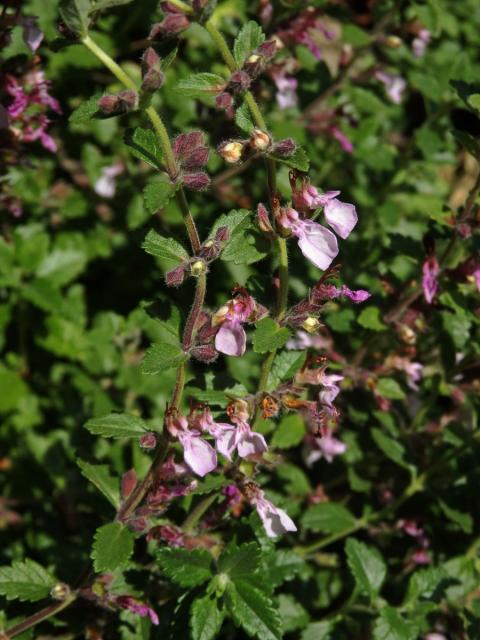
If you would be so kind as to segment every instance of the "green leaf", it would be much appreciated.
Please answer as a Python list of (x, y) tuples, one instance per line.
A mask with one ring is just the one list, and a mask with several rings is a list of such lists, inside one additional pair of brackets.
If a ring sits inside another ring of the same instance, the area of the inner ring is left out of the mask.
[(134, 0), (96, 0), (91, 10), (91, 13), (102, 10), (111, 8), (117, 6), (125, 5), (130, 3)]
[(111, 572), (126, 566), (133, 552), (134, 546), (134, 536), (125, 526), (118, 522), (113, 522), (100, 527), (95, 533), (91, 556), (94, 563), (96, 573)]
[(292, 413), (285, 416), (279, 424), (274, 433), (270, 443), (273, 448), (287, 449), (296, 446), (302, 442), (306, 432), (304, 420), (302, 418), (299, 414)]
[(343, 532), (355, 527), (356, 520), (352, 513), (343, 505), (330, 502), (322, 502), (307, 509), (302, 518), (302, 523), (305, 528), (314, 532), (335, 533)]
[(156, 375), (170, 368), (176, 368), (188, 360), (188, 355), (181, 349), (180, 345), (174, 345), (166, 343), (152, 345), (147, 351), (141, 366), (142, 373), (150, 375)]
[(97, 93), (91, 97), (87, 100), (83, 102), (70, 114), (69, 119), (70, 124), (78, 124), (82, 123), (87, 122), (93, 118), (100, 113), (98, 106), (98, 100), (102, 97), (103, 93)]
[(182, 260), (186, 260), (189, 258), (188, 254), (181, 244), (172, 238), (167, 238), (160, 235), (152, 229), (148, 233), (142, 245), (142, 248), (151, 255), (172, 262), (178, 263)]
[(137, 437), (148, 431), (148, 426), (141, 418), (127, 413), (113, 413), (100, 417), (91, 419), (85, 424), (85, 428), (92, 434), (107, 437), (120, 438)]
[(269, 378), (268, 385), (269, 390), (274, 389), (283, 382), (291, 380), (295, 374), (301, 367), (305, 360), (305, 353), (302, 351), (295, 351), (284, 351), (276, 355)]
[(397, 610), (389, 606), (385, 606), (381, 608), (379, 617), (375, 623), (373, 636), (374, 640), (415, 640), (418, 636), (418, 628), (414, 625), (405, 621)]
[(11, 566), (4, 566), (0, 567), (0, 595), (5, 596), (9, 600), (17, 599), (23, 601), (35, 602), (48, 596), (51, 590), (57, 581), (55, 577), (43, 568), (42, 566), (30, 559), (25, 559), (25, 561), (13, 561)]
[(372, 598), (377, 595), (382, 585), (386, 575), (386, 567), (383, 559), (377, 550), (364, 544), (350, 537), (346, 543), (345, 548), (347, 556), (347, 562), (357, 585), (361, 590), (369, 593)]
[(270, 598), (262, 591), (246, 581), (237, 581), (234, 585), (231, 581), (227, 586), (225, 596), (226, 605), (229, 612), (236, 625), (242, 628), (251, 637), (255, 637), (261, 640), (280, 640), (282, 636), (281, 620)]
[(226, 226), (229, 230), (229, 238), (222, 250), (221, 259), (228, 262), (234, 262), (234, 264), (251, 264), (263, 258), (267, 253), (259, 251), (254, 245), (255, 239), (252, 234), (246, 232), (253, 229), (252, 220), (252, 214), (249, 210), (243, 209), (230, 211), (228, 214), (223, 214), (217, 219), (210, 232), (209, 238), (213, 238), (219, 227)]
[(85, 37), (88, 32), (89, 21), (88, 17), (91, 7), (90, 0), (61, 0), (59, 6), (59, 11), (62, 19), (71, 31), (80, 37)]
[(286, 344), (291, 335), (289, 329), (285, 327), (281, 327), (276, 321), (267, 317), (260, 320), (256, 323), (256, 328), (253, 337), (253, 347), (255, 352), (260, 354), (269, 352), (282, 347)]
[(218, 75), (206, 72), (193, 75), (185, 79), (180, 80), (175, 87), (175, 91), (187, 97), (197, 97), (214, 96), (222, 92), (226, 84), (225, 79)]
[(376, 307), (369, 306), (363, 309), (360, 314), (357, 320), (358, 324), (367, 329), (375, 331), (382, 331), (387, 328), (380, 318), (380, 310)]
[(471, 534), (473, 530), (473, 523), (472, 516), (468, 513), (464, 513), (446, 504), (443, 500), (439, 500), (440, 507), (447, 518), (459, 526), (464, 533)]
[(231, 580), (235, 582), (240, 579), (250, 580), (254, 579), (253, 575), (258, 569), (260, 565), (261, 555), (261, 550), (258, 544), (254, 543), (247, 543), (238, 547), (233, 544), (229, 545), (224, 553), (220, 557), (218, 564), (218, 569), (220, 573), (228, 574)]
[(127, 129), (124, 137), (124, 141), (132, 154), (137, 158), (157, 169), (162, 169), (162, 152), (156, 136), (153, 130), (140, 127), (133, 129)]
[(208, 551), (201, 549), (189, 550), (181, 548), (175, 549), (167, 548), (163, 548), (158, 550), (156, 557), (158, 564), (168, 578), (182, 587), (188, 588), (198, 586), (212, 577), (211, 565), (212, 561), (212, 556)]
[(284, 582), (291, 580), (297, 576), (306, 565), (305, 560), (301, 557), (292, 551), (286, 550), (272, 550), (274, 549), (262, 553), (262, 561), (263, 565), (261, 571), (266, 573), (266, 582), (273, 590)]
[(265, 35), (262, 30), (259, 24), (254, 21), (248, 21), (243, 27), (235, 40), (233, 49), (236, 63), (241, 68), (246, 60), (253, 51), (257, 49), (259, 45), (263, 43), (265, 39)]
[(191, 640), (214, 640), (219, 632), (223, 622), (224, 614), (218, 610), (217, 600), (208, 595), (203, 597), (195, 599), (191, 607), (190, 614), (190, 618)]
[(178, 188), (178, 185), (172, 184), (169, 178), (166, 174), (161, 174), (150, 179), (143, 190), (144, 204), (148, 212), (152, 214), (165, 206)]
[(273, 156), (276, 160), (285, 164), (290, 167), (306, 173), (309, 169), (310, 162), (306, 152), (303, 147), (298, 147), (293, 154), (287, 157)]
[(397, 399), (401, 400), (406, 397), (404, 392), (401, 387), (395, 379), (391, 378), (384, 377), (377, 380), (376, 389), (380, 395), (385, 398), (394, 400)]
[(427, 599), (434, 598), (436, 592), (440, 587), (441, 583), (446, 577), (446, 573), (442, 567), (428, 567), (428, 568), (415, 571), (410, 577), (406, 596), (405, 603), (412, 603), (413, 609), (416, 605), (417, 601), (422, 598)]
[(383, 452), (386, 456), (399, 465), (410, 470), (411, 466), (405, 459), (405, 454), (406, 452), (404, 446), (399, 442), (387, 435), (379, 429), (373, 428), (371, 432), (372, 437), (376, 444)]
[(333, 630), (334, 622), (335, 621), (327, 620), (326, 621), (318, 622), (311, 623), (302, 633), (301, 640), (329, 640), (331, 631)]
[(97, 488), (117, 510), (120, 505), (120, 498), (118, 486), (119, 482), (117, 478), (113, 478), (110, 474), (107, 465), (93, 465), (78, 458), (76, 461), (84, 477), (94, 484)]
[(55, 249), (47, 254), (40, 263), (37, 268), (36, 275), (40, 278), (44, 278), (49, 280), (50, 284), (59, 287), (69, 282), (78, 276), (85, 268), (87, 261), (87, 257), (85, 252), (81, 250), (69, 249)]
[(245, 101), (235, 112), (235, 120), (237, 127), (244, 132), (249, 135), (251, 134), (255, 127), (255, 126), (251, 118), (250, 109)]

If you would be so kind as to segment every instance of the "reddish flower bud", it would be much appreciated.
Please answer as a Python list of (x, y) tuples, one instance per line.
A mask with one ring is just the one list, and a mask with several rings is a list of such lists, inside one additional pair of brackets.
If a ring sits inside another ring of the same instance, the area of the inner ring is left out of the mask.
[(167, 286), (174, 287), (179, 287), (183, 283), (185, 275), (185, 266), (186, 265), (182, 264), (165, 274), (165, 279)]
[(145, 51), (142, 57), (141, 65), (142, 73), (143, 75), (147, 73), (150, 69), (155, 68), (159, 69), (160, 58), (156, 52), (152, 47), (148, 47)]
[(233, 103), (233, 96), (227, 92), (223, 92), (216, 97), (215, 102), (218, 109), (222, 110), (226, 110), (232, 107)]
[(147, 71), (144, 76), (141, 86), (142, 91), (148, 93), (152, 93), (157, 90), (163, 86), (165, 78), (163, 73), (159, 70), (151, 68)]
[(204, 141), (204, 134), (200, 131), (194, 131), (178, 135), (174, 140), (173, 145), (173, 150), (176, 157), (181, 160), (191, 155), (195, 149), (203, 145)]
[(277, 42), (273, 39), (264, 42), (257, 48), (256, 53), (261, 56), (268, 59), (273, 57), (277, 50)]
[(291, 137), (286, 139), (282, 140), (275, 144), (273, 148), (273, 153), (278, 156), (283, 157), (287, 157), (292, 155), (295, 151), (297, 147), (295, 142)]
[(181, 32), (189, 26), (189, 20), (182, 12), (176, 13), (178, 12), (167, 12), (164, 19), (159, 23), (155, 23), (150, 30), (149, 37), (150, 40), (156, 40), (171, 36)]
[(137, 92), (133, 90), (128, 89), (118, 93), (119, 106), (121, 111), (126, 113), (135, 109), (138, 105), (138, 96)]
[(209, 154), (209, 148), (204, 146), (197, 148), (187, 157), (183, 163), (183, 167), (187, 170), (194, 170), (199, 168), (203, 166), (208, 162)]
[(223, 226), (219, 227), (217, 231), (215, 236), (215, 240), (218, 242), (223, 243), (227, 242), (230, 236), (230, 232), (228, 228), (229, 227)]
[(121, 482), (121, 494), (124, 499), (128, 498), (131, 494), (135, 487), (137, 483), (137, 477), (134, 469), (131, 469), (124, 474), (123, 474)]
[(193, 0), (192, 5), (192, 7), (195, 13), (198, 13), (202, 11), (207, 5), (209, 1), (210, 0)]
[(117, 113), (118, 109), (118, 97), (115, 95), (104, 95), (98, 100), (97, 104), (99, 109), (104, 113), (108, 115), (113, 115)]
[(190, 352), (193, 357), (201, 362), (210, 363), (217, 359), (218, 353), (212, 345), (202, 345), (191, 348)]
[(234, 93), (236, 92), (245, 91), (249, 88), (251, 83), (251, 79), (249, 75), (245, 71), (239, 70), (232, 73), (229, 81), (228, 86)]
[(269, 213), (265, 206), (261, 203), (259, 203), (257, 209), (257, 223), (259, 228), (263, 233), (268, 234), (274, 234), (274, 230), (271, 224), (270, 219)]
[(155, 448), (157, 445), (157, 438), (155, 434), (150, 432), (148, 432), (141, 436), (139, 441), (140, 447), (147, 450), (151, 450)]
[(183, 182), (186, 187), (193, 190), (200, 191), (204, 190), (208, 188), (210, 184), (210, 177), (204, 172), (196, 172), (192, 173), (186, 174), (183, 177)]

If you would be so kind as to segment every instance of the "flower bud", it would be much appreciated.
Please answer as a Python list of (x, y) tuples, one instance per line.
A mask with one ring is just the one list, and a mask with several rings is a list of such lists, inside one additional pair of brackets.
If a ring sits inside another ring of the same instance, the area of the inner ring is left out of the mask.
[(218, 353), (215, 349), (213, 345), (201, 345), (194, 347), (190, 350), (190, 354), (196, 359), (202, 362), (206, 363), (210, 363), (216, 360), (218, 356)]
[(390, 35), (385, 38), (385, 43), (387, 47), (394, 49), (399, 48), (402, 44), (402, 40), (398, 36), (392, 35)]
[(192, 173), (183, 175), (183, 182), (186, 187), (193, 190), (200, 191), (204, 190), (208, 188), (210, 184), (210, 177), (204, 172), (196, 172)]
[(268, 234), (274, 234), (274, 230), (271, 224), (270, 219), (269, 213), (265, 206), (261, 203), (259, 203), (257, 209), (257, 223), (259, 228), (263, 233)]
[(207, 270), (207, 267), (204, 261), (200, 259), (196, 259), (191, 265), (191, 275), (195, 277), (198, 277), (205, 274)]
[(265, 132), (257, 128), (251, 133), (250, 144), (255, 150), (264, 151), (270, 147), (271, 143), (271, 139), (269, 135)]
[(241, 158), (245, 145), (244, 141), (232, 141), (230, 142), (222, 143), (217, 150), (220, 156), (227, 162), (233, 164), (238, 162)]
[(233, 106), (233, 96), (227, 92), (223, 92), (217, 96), (215, 100), (216, 107), (221, 110), (226, 110)]
[(309, 333), (315, 333), (318, 329), (320, 327), (320, 323), (317, 318), (313, 317), (314, 316), (309, 316), (304, 320), (302, 324), (302, 328)]
[(134, 489), (137, 483), (137, 478), (136, 473), (134, 469), (130, 469), (130, 470), (123, 474), (121, 481), (121, 492), (122, 498), (126, 499), (130, 496)]
[(259, 55), (255, 54), (251, 54), (247, 60), (248, 63), (253, 64), (257, 63), (260, 59), (261, 59)]
[(141, 64), (142, 75), (145, 75), (150, 69), (155, 68), (159, 68), (160, 58), (156, 52), (152, 47), (148, 47), (143, 54)]
[(50, 595), (53, 599), (61, 601), (65, 600), (70, 594), (70, 588), (67, 584), (59, 582), (60, 583), (55, 584), (51, 590)]
[(118, 97), (115, 95), (104, 95), (98, 100), (97, 105), (102, 112), (107, 115), (113, 115), (117, 113), (118, 109)]
[(140, 437), (139, 443), (141, 448), (146, 450), (150, 450), (154, 449), (157, 445), (157, 439), (154, 433), (149, 432), (144, 434)]
[(261, 56), (265, 58), (271, 58), (276, 54), (278, 47), (278, 42), (274, 39), (270, 39), (261, 44), (257, 49), (257, 53)]
[(292, 155), (295, 151), (297, 147), (295, 142), (291, 137), (286, 139), (282, 140), (275, 144), (273, 148), (273, 153), (278, 156), (283, 157), (288, 157)]
[(185, 266), (186, 265), (182, 264), (165, 274), (165, 281), (167, 286), (174, 287), (179, 287), (183, 283), (185, 275)]
[(200, 146), (193, 150), (185, 159), (183, 163), (183, 167), (188, 171), (196, 169), (204, 166), (208, 162), (209, 154), (209, 148), (204, 146)]
[(228, 86), (233, 92), (237, 92), (246, 91), (250, 86), (251, 82), (251, 78), (246, 72), (241, 70), (237, 70), (232, 73), (229, 81)]
[(222, 226), (218, 228), (215, 236), (215, 240), (220, 243), (224, 243), (227, 242), (230, 236), (230, 232), (229, 228), (225, 226)]
[(137, 92), (133, 90), (128, 89), (118, 93), (119, 105), (121, 112), (125, 113), (134, 110), (138, 105), (138, 96)]
[(147, 71), (144, 76), (141, 86), (142, 91), (148, 93), (152, 93), (157, 90), (163, 86), (165, 79), (163, 72), (159, 70), (151, 68)]

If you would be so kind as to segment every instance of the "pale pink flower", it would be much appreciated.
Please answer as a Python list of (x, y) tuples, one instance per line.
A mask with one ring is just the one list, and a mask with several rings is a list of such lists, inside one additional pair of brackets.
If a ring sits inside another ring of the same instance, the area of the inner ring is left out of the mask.
[(347, 297), (355, 303), (360, 303), (366, 301), (371, 295), (368, 291), (360, 289), (358, 290), (352, 290), (344, 284), (340, 289), (334, 285), (324, 284), (316, 286), (313, 293), (315, 300), (334, 299), (341, 297)]
[(94, 191), (103, 198), (111, 198), (115, 195), (116, 189), (116, 177), (122, 173), (123, 169), (123, 165), (120, 163), (115, 163), (115, 164), (103, 167), (101, 170), (101, 174), (94, 186)]
[(422, 286), (426, 302), (431, 304), (436, 295), (438, 288), (438, 277), (440, 273), (440, 268), (436, 257), (432, 255), (425, 260), (422, 269), (423, 276), (422, 277)]
[(159, 620), (158, 616), (154, 610), (146, 604), (139, 602), (131, 596), (115, 596), (114, 602), (120, 607), (138, 615), (141, 617), (149, 617), (153, 625), (159, 625)]
[(230, 300), (216, 312), (213, 316), (212, 322), (214, 326), (221, 324), (215, 336), (215, 348), (221, 353), (232, 356), (240, 356), (245, 353), (246, 345), (246, 334), (242, 325), (249, 322), (253, 322), (257, 320), (263, 312), (263, 307), (261, 310), (252, 297), (245, 290), (240, 289), (234, 298)]
[(194, 473), (202, 477), (216, 468), (217, 464), (217, 458), (215, 450), (209, 443), (202, 439), (199, 431), (189, 428), (187, 420), (182, 415), (177, 418), (169, 421), (168, 428), (171, 434), (178, 439), (184, 450), (184, 461)]
[(244, 458), (252, 455), (264, 453), (268, 448), (264, 437), (259, 433), (252, 431), (250, 425), (246, 422), (242, 420), (238, 420), (236, 426), (226, 423), (215, 423), (210, 412), (205, 412), (199, 422), (202, 428), (215, 438), (217, 450), (229, 460), (231, 461), (233, 453), (236, 449), (239, 456)]
[(383, 83), (387, 94), (393, 103), (397, 104), (401, 103), (403, 92), (405, 91), (407, 84), (404, 78), (381, 71), (376, 71), (375, 76), (379, 81)]
[(298, 82), (293, 76), (287, 76), (283, 70), (278, 71), (273, 71), (271, 75), (277, 88), (276, 99), (281, 110), (297, 106), (298, 100), (297, 92)]
[(339, 142), (342, 149), (348, 153), (352, 153), (354, 149), (353, 144), (342, 130), (335, 126), (331, 126), (328, 130), (331, 135)]
[(25, 43), (30, 49), (34, 54), (39, 47), (44, 37), (43, 32), (39, 28), (37, 24), (37, 17), (31, 16), (20, 17), (20, 24), (23, 30), (23, 39)]
[(285, 511), (277, 507), (265, 498), (264, 492), (257, 488), (253, 496), (249, 496), (249, 500), (256, 509), (259, 516), (262, 521), (265, 530), (268, 537), (273, 538), (284, 533), (298, 531), (295, 524)]
[(308, 466), (323, 458), (330, 464), (336, 456), (341, 455), (345, 452), (347, 448), (346, 444), (334, 437), (330, 429), (324, 429), (321, 437), (311, 439), (309, 443), (313, 446), (306, 456), (306, 462)]
[(418, 58), (424, 55), (431, 39), (431, 33), (426, 29), (422, 27), (412, 42), (412, 49), (414, 56)]

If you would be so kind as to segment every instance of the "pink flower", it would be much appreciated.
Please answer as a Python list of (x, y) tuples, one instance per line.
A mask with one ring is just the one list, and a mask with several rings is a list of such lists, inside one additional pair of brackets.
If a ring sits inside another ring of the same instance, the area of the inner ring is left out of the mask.
[(303, 44), (307, 47), (317, 60), (321, 59), (322, 53), (314, 37), (318, 34), (329, 40), (335, 38), (335, 34), (327, 28), (318, 16), (319, 10), (309, 7), (303, 11), (289, 24), (287, 28), (279, 32), (278, 36), (289, 44), (294, 44), (298, 43)]
[(242, 325), (247, 322), (255, 322), (264, 312), (263, 308), (260, 308), (246, 290), (241, 288), (237, 290), (234, 298), (230, 300), (215, 313), (212, 320), (213, 325), (221, 325), (216, 334), (215, 339), (215, 348), (221, 353), (232, 356), (240, 356), (245, 353), (246, 345), (246, 334)]
[(298, 82), (293, 76), (287, 76), (283, 70), (278, 71), (272, 71), (271, 75), (275, 83), (277, 90), (276, 99), (281, 110), (297, 106), (298, 99), (297, 92)]
[(360, 303), (366, 301), (371, 295), (367, 290), (352, 290), (345, 285), (340, 288), (333, 285), (323, 284), (318, 285), (320, 286), (316, 286), (313, 292), (314, 300), (336, 299), (343, 296), (348, 298), (355, 303)]
[(99, 195), (105, 198), (111, 198), (115, 195), (116, 189), (116, 177), (123, 172), (123, 165), (120, 163), (116, 163), (102, 168), (100, 177), (96, 182), (94, 186), (94, 191)]
[(195, 430), (189, 429), (187, 420), (182, 415), (177, 418), (170, 420), (167, 424), (169, 430), (172, 435), (178, 439), (184, 450), (184, 460), (193, 472), (202, 477), (216, 468), (217, 464), (217, 458), (215, 450), (210, 444), (201, 438), (201, 433)]
[(375, 77), (384, 84), (386, 92), (392, 102), (396, 104), (400, 103), (402, 99), (402, 95), (406, 88), (407, 84), (404, 78), (391, 74), (380, 71), (376, 71)]
[(298, 531), (294, 523), (285, 511), (275, 506), (264, 497), (264, 492), (257, 487), (249, 499), (251, 503), (255, 507), (264, 527), (268, 537), (273, 538), (290, 531)]
[(311, 443), (313, 447), (306, 457), (306, 462), (308, 466), (323, 458), (330, 464), (336, 456), (341, 455), (346, 451), (347, 447), (344, 443), (333, 436), (331, 429), (324, 429), (321, 437), (317, 438), (313, 438)]
[(418, 58), (423, 56), (431, 39), (431, 34), (426, 28), (422, 28), (412, 42), (412, 49), (414, 56)]
[(313, 221), (301, 219), (298, 212), (294, 209), (288, 208), (281, 217), (281, 224), (284, 228), (291, 229), (293, 235), (298, 238), (298, 245), (304, 256), (320, 269), (325, 270), (329, 267), (334, 258), (338, 255), (338, 245), (335, 235), (323, 226)]
[(424, 262), (422, 269), (423, 274), (422, 281), (422, 286), (425, 299), (429, 305), (431, 304), (438, 290), (438, 277), (440, 273), (440, 268), (436, 257), (432, 255)]
[(117, 596), (114, 600), (115, 603), (122, 608), (130, 611), (142, 617), (149, 617), (153, 625), (159, 625), (159, 620), (158, 616), (154, 610), (147, 605), (139, 602), (131, 596)]
[(353, 145), (349, 138), (336, 126), (331, 126), (329, 129), (330, 134), (339, 142), (342, 149), (348, 153), (352, 153), (354, 149)]
[(202, 427), (215, 438), (217, 450), (229, 460), (231, 461), (233, 452), (237, 449), (238, 455), (243, 458), (257, 454), (261, 454), (268, 450), (266, 442), (264, 438), (261, 434), (252, 431), (250, 425), (246, 422), (238, 419), (236, 427), (227, 423), (215, 423), (210, 412), (206, 411), (199, 422)]
[(38, 28), (37, 21), (37, 17), (31, 16), (27, 16), (20, 19), (20, 24), (23, 29), (23, 39), (25, 43), (30, 49), (34, 54), (39, 47), (43, 39), (44, 35), (42, 31)]

